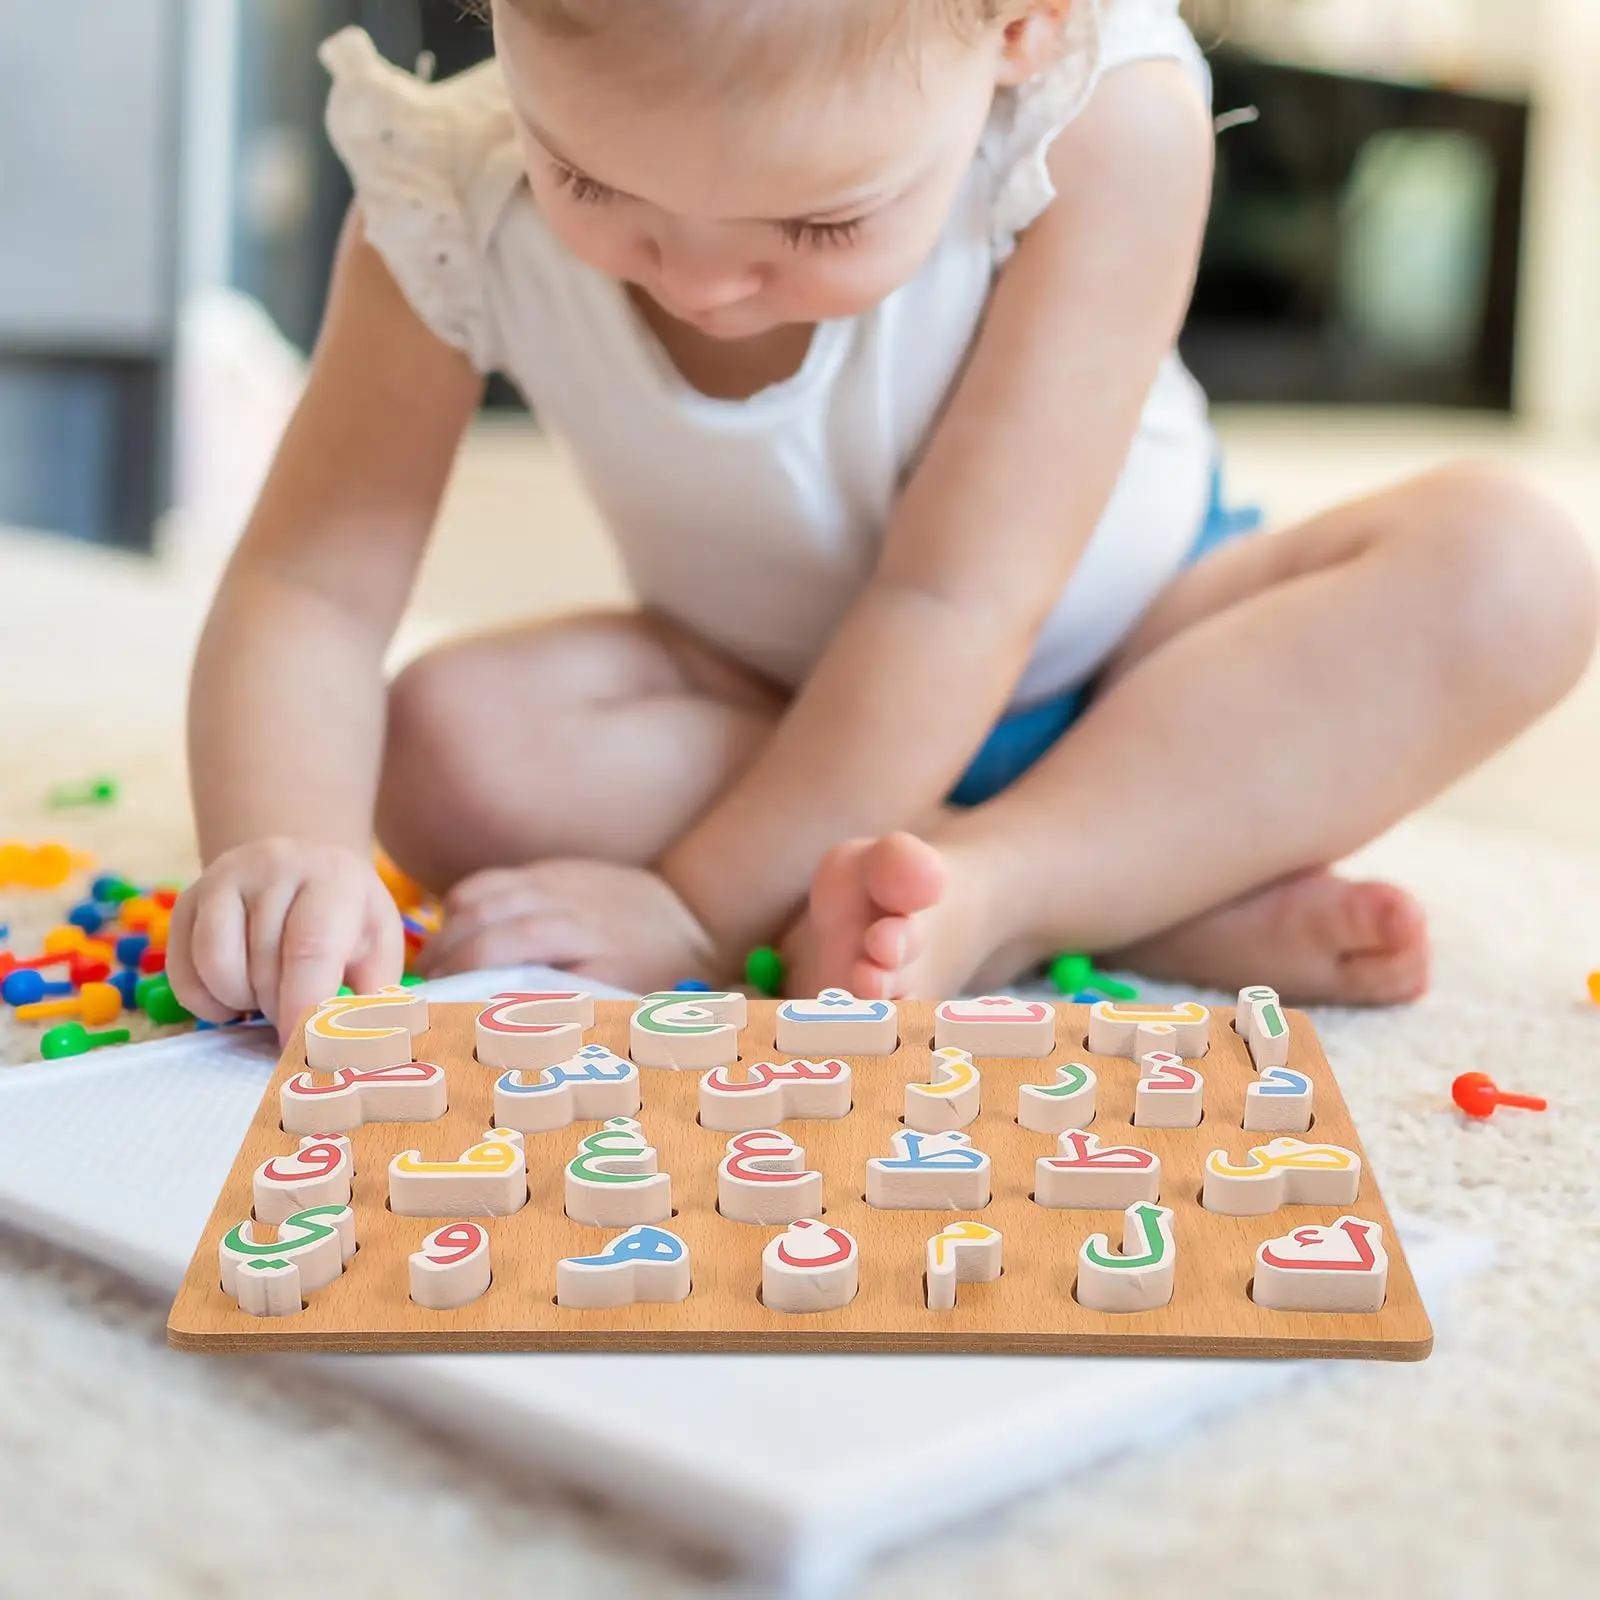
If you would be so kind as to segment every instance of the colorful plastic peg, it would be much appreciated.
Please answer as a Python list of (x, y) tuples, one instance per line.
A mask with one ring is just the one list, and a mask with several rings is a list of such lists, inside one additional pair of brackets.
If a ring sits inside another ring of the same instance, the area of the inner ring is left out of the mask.
[(95, 878), (90, 885), (90, 897), (99, 903), (119, 904), (137, 896), (139, 892), (136, 886), (116, 874), (103, 874)]
[(193, 1020), (192, 1013), (182, 1006), (173, 993), (168, 975), (163, 972), (148, 976), (140, 980), (136, 988), (136, 1000), (139, 1007), (151, 1021), (161, 1025), (170, 1025)]
[(1546, 1111), (1548, 1103), (1544, 1098), (1502, 1092), (1488, 1075), (1480, 1072), (1471, 1072), (1457, 1076), (1452, 1085), (1452, 1097), (1456, 1105), (1469, 1116), (1480, 1119), (1491, 1117), (1498, 1106), (1504, 1106), (1539, 1111)]
[(1587, 982), (1588, 991), (1590, 999), (1597, 1004), (1600, 1004), (1600, 969), (1589, 974)]
[(54, 889), (70, 878), (76, 864), (73, 854), (65, 844), (55, 841), (32, 845), (16, 840), (0, 841), (0, 888)]
[(751, 951), (746, 959), (745, 970), (746, 982), (764, 996), (775, 998), (782, 996), (785, 972), (785, 966), (782, 956), (775, 948), (763, 946)]
[(50, 996), (70, 995), (75, 987), (69, 982), (49, 982), (38, 971), (31, 968), (20, 968), (8, 974), (0, 984), (0, 997), (6, 1004), (18, 1007), (32, 1005)]
[(78, 807), (110, 805), (117, 800), (119, 791), (116, 780), (105, 776), (61, 785), (50, 791), (46, 801), (52, 809), (65, 809)]
[(148, 933), (124, 934), (116, 941), (114, 952), (117, 963), (124, 967), (136, 967), (150, 945)]
[(122, 1013), (121, 995), (114, 986), (103, 982), (85, 983), (77, 995), (66, 998), (28, 1003), (18, 1006), (15, 1014), (19, 1021), (34, 1021), (60, 1017), (74, 1017), (87, 1024), (98, 1024), (113, 1021)]
[(57, 956), (77, 955), (88, 961), (103, 961), (109, 965), (114, 959), (114, 947), (109, 941), (90, 939), (82, 928), (69, 924), (50, 929), (41, 943), (45, 953)]
[(142, 977), (135, 968), (124, 968), (109, 976), (106, 981), (116, 988), (122, 999), (124, 1009), (129, 1010), (137, 1009), (137, 987)]
[(91, 1034), (81, 1023), (69, 1022), (47, 1030), (40, 1038), (41, 1058), (47, 1060), (63, 1059), (85, 1054), (95, 1049), (127, 1043), (132, 1038), (128, 1029), (117, 1029)]
[(1087, 991), (1092, 999), (1104, 998), (1115, 1001), (1129, 1001), (1138, 999), (1138, 989), (1110, 978), (1096, 971), (1089, 956), (1079, 953), (1065, 953), (1055, 958), (1049, 968), (1049, 976), (1052, 984), (1060, 994), (1072, 996), (1075, 1002), (1082, 1002)]

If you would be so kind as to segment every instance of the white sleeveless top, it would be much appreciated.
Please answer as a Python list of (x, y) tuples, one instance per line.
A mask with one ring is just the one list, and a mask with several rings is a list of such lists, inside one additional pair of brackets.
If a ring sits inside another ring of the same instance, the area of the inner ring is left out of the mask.
[[(1101, 74), (1132, 60), (1169, 56), (1187, 64), (1210, 100), (1210, 73), (1173, 0), (1098, 0), (1073, 6), (1069, 47), (1051, 72), (998, 96), (976, 158), (938, 243), (914, 277), (867, 314), (819, 325), (798, 372), (742, 402), (708, 398), (683, 381), (619, 284), (576, 259), (549, 230), (532, 201), (500, 71), (494, 61), (434, 85), (384, 63), (363, 31), (346, 28), (320, 51), (334, 81), (327, 127), (353, 179), (368, 235), (424, 323), (484, 371), (501, 370), (517, 384), (544, 423), (565, 438), (616, 541), (637, 597), (787, 687), (802, 682), (875, 563), (893, 500), (920, 452), (977, 331), (997, 267), (1054, 195), (1044, 162), (1052, 140), (1085, 104)], [(1181, 564), (1207, 511), (1213, 449), (1204, 396), (1173, 353), (1159, 372), (1114, 497), (1046, 625), (1010, 703), (1014, 710), (1040, 701), (1090, 678)]]

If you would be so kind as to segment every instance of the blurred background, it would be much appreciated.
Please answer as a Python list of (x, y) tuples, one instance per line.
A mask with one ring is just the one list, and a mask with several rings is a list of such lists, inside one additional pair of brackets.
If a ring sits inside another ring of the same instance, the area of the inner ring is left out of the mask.
[[(144, 699), (182, 697), (179, 663), (297, 392), (317, 325), (347, 186), (320, 127), (326, 81), (313, 52), (324, 34), (356, 21), (392, 59), (447, 75), (485, 58), (489, 36), (450, 0), (55, 0), (0, 9), (0, 524), (1, 593), (44, 621), (51, 581), (116, 608), (130, 585), (159, 613), (173, 672), (150, 679)], [(1595, 0), (1189, 0), (1188, 16), (1212, 58), (1222, 127), (1216, 203), (1184, 352), (1216, 402), (1236, 497), (1260, 501), (1278, 523), (1462, 451), (1515, 456), (1600, 532), (1600, 2)], [(558, 448), (498, 385), (462, 460), (403, 646), (503, 617), (623, 597), (620, 575)], [(1595, 840), (1600, 829), (1568, 785), (1504, 767), (1450, 801), (1498, 820), (1510, 794), (1518, 820)], [(16, 628), (0, 666), (23, 668)], [(131, 559), (108, 567), (82, 547)]]

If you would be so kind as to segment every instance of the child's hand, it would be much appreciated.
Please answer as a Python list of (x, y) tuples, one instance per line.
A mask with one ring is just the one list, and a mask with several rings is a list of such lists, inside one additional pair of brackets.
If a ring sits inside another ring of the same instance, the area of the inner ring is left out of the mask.
[(285, 1039), (306, 1011), (332, 996), (346, 980), (359, 993), (397, 982), (403, 969), (403, 938), (398, 913), (366, 856), (345, 848), (275, 838), (235, 847), (217, 858), (177, 901), (170, 926), (167, 969), (177, 998), (199, 1017), (219, 1023), (255, 1009), (264, 1012)]
[(418, 970), (430, 978), (481, 967), (541, 963), (621, 987), (647, 992), (693, 977), (710, 978), (711, 946), (693, 913), (660, 877), (644, 869), (586, 860), (557, 860), (521, 868), (486, 870), (462, 881), (445, 897), (443, 925), (423, 951)]

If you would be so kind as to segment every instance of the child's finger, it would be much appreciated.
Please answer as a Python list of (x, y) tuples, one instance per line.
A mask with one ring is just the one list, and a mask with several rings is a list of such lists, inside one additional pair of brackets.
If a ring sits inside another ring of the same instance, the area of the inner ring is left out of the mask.
[(345, 970), (360, 942), (365, 897), (345, 876), (315, 876), (303, 882), (285, 916), (281, 938), (276, 1023), (280, 1038), (285, 1039), (307, 1012), (336, 994), (344, 980)]
[(200, 888), (190, 944), (193, 962), (199, 981), (225, 1011), (221, 1020), (255, 1009), (255, 998), (247, 963), (245, 904), (237, 888), (229, 883)]
[(536, 914), (497, 922), (457, 941), (429, 962), (428, 976), (443, 976), (479, 968), (539, 963), (564, 968), (593, 955), (592, 941), (583, 938), (565, 919)]
[(361, 948), (348, 969), (348, 982), (359, 993), (371, 993), (398, 982), (404, 970), (404, 938), (400, 919), (386, 893), (369, 897), (365, 935)]
[[(440, 970), (441, 961), (454, 958), (452, 954), (456, 946), (480, 938), (497, 925), (550, 914), (553, 906), (547, 898), (521, 885), (507, 884), (480, 901), (461, 910), (447, 911), (439, 930), (428, 939), (418, 970), (430, 972)], [(453, 966), (448, 970), (464, 970)]]
[(275, 1024), (281, 976), (281, 944), (286, 916), (301, 887), (298, 878), (266, 882), (248, 897), (246, 905), (246, 934), (247, 966), (256, 1006)]
[(197, 894), (191, 889), (180, 896), (173, 909), (169, 926), (166, 970), (174, 995), (183, 1006), (196, 1016), (217, 1023), (228, 1021), (235, 1015), (209, 991), (196, 968), (193, 956), (193, 935)]
[(444, 894), (441, 904), (446, 916), (468, 912), (488, 898), (492, 899), (518, 884), (524, 876), (524, 869), (508, 868), (492, 868), (477, 872), (459, 881)]

